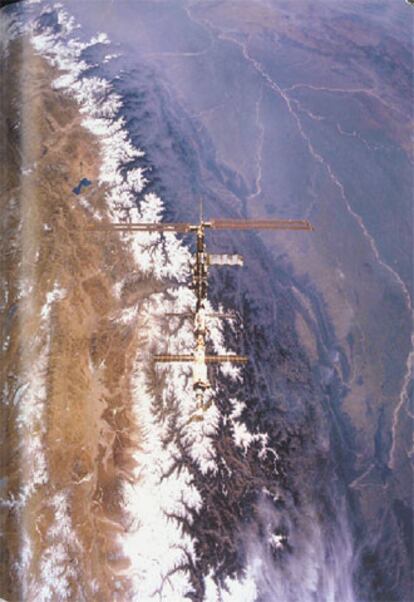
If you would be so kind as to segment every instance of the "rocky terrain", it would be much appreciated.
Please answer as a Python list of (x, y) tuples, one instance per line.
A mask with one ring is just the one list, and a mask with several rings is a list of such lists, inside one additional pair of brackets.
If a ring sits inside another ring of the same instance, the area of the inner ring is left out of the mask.
[[(3, 506), (8, 555), (3, 557), (3, 597), (12, 599), (11, 581), (40, 599), (38, 587), (50, 575), (52, 598), (64, 586), (68, 599), (255, 600), (265, 601), (409, 602), (412, 588), (412, 349), (410, 320), (412, 281), (412, 149), (410, 145), (412, 55), (409, 5), (367, 1), (305, 3), (261, 2), (240, 6), (239, 2), (125, 3), (120, 11), (108, 3), (89, 0), (87, 6), (68, 0), (63, 7), (31, 7), (19, 19), (35, 19), (35, 46), (56, 68), (34, 55), (29, 42), (13, 41), (2, 74), (6, 140), (3, 202), (5, 320), (4, 403)], [(310, 218), (315, 233), (209, 234), (208, 245), (219, 252), (243, 252), (246, 269), (215, 271), (210, 291), (212, 304), (237, 311), (236, 323), (225, 324), (222, 334), (212, 327), (212, 344), (249, 354), (249, 364), (241, 373), (215, 372), (212, 404), (204, 424), (187, 426), (192, 405), (189, 371), (153, 370), (145, 360), (150, 351), (191, 347), (191, 327), (187, 319), (165, 320), (162, 313), (187, 311), (193, 299), (183, 283), (191, 240), (184, 237), (184, 248), (172, 240), (147, 239), (135, 247), (126, 240), (83, 230), (92, 221), (115, 220), (114, 204), (133, 217), (143, 198), (127, 190), (130, 174), (144, 174), (150, 219), (197, 220), (199, 196), (203, 198), (207, 217)], [(64, 545), (65, 571), (49, 559), (52, 543)], [(100, 110), (101, 121), (85, 130), (85, 117)], [(133, 154), (128, 141), (146, 152)]]
[[(116, 543), (116, 534), (129, 526), (120, 503), (119, 479), (127, 479), (132, 467), (130, 450), (140, 439), (130, 411), (130, 363), (139, 344), (139, 331), (119, 320), (123, 309), (134, 303), (134, 294), (130, 289), (132, 261), (128, 252), (111, 233), (105, 234), (105, 245), (98, 235), (86, 230), (103, 209), (103, 189), (94, 183), (78, 197), (72, 189), (85, 174), (94, 182), (97, 178), (100, 150), (96, 140), (82, 126), (77, 104), (51, 88), (56, 73), (35, 51), (26, 38), (11, 43), (2, 67), (2, 139), (8, 143), (1, 146), (2, 180), (1, 202), (2, 206), (2, 330), (3, 334), (2, 379), (3, 402), (1, 406), (2, 518), (1, 594), (6, 600), (63, 599), (66, 588), (71, 587), (72, 599), (96, 599), (94, 592), (99, 581), (100, 600), (125, 600), (124, 559)], [(53, 586), (50, 599), (42, 590), (61, 573), (61, 581)], [(118, 298), (114, 293), (115, 284), (124, 283)]]

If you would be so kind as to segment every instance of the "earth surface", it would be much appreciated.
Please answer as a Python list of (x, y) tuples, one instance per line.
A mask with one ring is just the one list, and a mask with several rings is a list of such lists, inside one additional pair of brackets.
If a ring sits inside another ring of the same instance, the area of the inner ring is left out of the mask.
[[(413, 280), (412, 7), (404, 1), (206, 0), (160, 1), (64, 0), (58, 4), (29, 0), (1, 8), (2, 57), (1, 80), (2, 334), (2, 544), (0, 594), (5, 600), (117, 600), (311, 602), (410, 602), (413, 589), (413, 344), (411, 323)], [(315, 232), (208, 232), (209, 251), (243, 254), (245, 268), (212, 268), (209, 295), (213, 311), (234, 312), (234, 319), (211, 324), (211, 347), (249, 355), (248, 366), (235, 373), (228, 366), (211, 372), (213, 402), (202, 423), (188, 422), (194, 410), (190, 371), (185, 368), (154, 368), (149, 358), (155, 352), (192, 350), (192, 330), (187, 315), (195, 301), (187, 285), (192, 237), (145, 235), (139, 237), (89, 229), (128, 219), (197, 222), (201, 198), (207, 218), (290, 218), (311, 220)]]

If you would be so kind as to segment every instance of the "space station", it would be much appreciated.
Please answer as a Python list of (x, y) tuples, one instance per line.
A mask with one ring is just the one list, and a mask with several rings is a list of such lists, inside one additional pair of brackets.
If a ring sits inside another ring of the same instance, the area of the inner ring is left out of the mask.
[(205, 392), (212, 387), (209, 376), (209, 366), (229, 362), (233, 364), (243, 365), (249, 361), (247, 356), (235, 354), (215, 355), (208, 352), (209, 321), (213, 318), (225, 318), (227, 314), (207, 313), (208, 279), (210, 266), (226, 266), (239, 267), (243, 266), (243, 257), (238, 254), (226, 254), (208, 253), (206, 245), (206, 230), (235, 230), (239, 231), (248, 230), (277, 230), (310, 231), (314, 229), (310, 222), (306, 220), (281, 219), (259, 220), (227, 219), (220, 219), (204, 220), (201, 207), (200, 212), (200, 220), (198, 224), (184, 223), (117, 223), (106, 226), (98, 226), (94, 229), (112, 230), (131, 233), (138, 232), (157, 232), (162, 233), (169, 232), (179, 234), (194, 234), (196, 238), (196, 246), (190, 287), (194, 290), (196, 297), (195, 311), (191, 314), (193, 319), (194, 347), (193, 353), (184, 355), (170, 354), (155, 354), (152, 359), (156, 363), (188, 363), (192, 364), (193, 387), (198, 408), (205, 409), (210, 405), (204, 403)]

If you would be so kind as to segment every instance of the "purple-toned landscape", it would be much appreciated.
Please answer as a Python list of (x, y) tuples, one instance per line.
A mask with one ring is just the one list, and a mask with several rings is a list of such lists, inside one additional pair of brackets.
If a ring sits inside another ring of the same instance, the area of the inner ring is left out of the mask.
[[(379, 0), (117, 0), (23, 0), (0, 9), (2, 136), (0, 143), (2, 223), (2, 401), (1, 548), (0, 597), (8, 601), (182, 602), (411, 602), (413, 586), (413, 368), (412, 302), (413, 280), (413, 9), (408, 2)], [(188, 286), (194, 241), (189, 235), (149, 233), (99, 235), (88, 227), (122, 221), (197, 223), (201, 198), (206, 219), (307, 219), (314, 225), (314, 232), (206, 232), (210, 252), (243, 254), (244, 268), (211, 268), (208, 311), (232, 314), (232, 319), (211, 320), (209, 345), (217, 353), (243, 353), (249, 357), (246, 367), (225, 366), (211, 370), (211, 402), (202, 421), (193, 422), (194, 400), (189, 366), (154, 367), (149, 358), (155, 353), (189, 353), (194, 343), (191, 321), (185, 318), (194, 307), (194, 293)]]

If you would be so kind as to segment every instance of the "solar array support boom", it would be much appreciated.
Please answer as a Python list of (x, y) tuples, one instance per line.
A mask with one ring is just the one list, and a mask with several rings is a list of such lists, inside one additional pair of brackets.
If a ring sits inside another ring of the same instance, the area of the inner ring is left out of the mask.
[[(206, 364), (223, 363), (228, 362), (236, 364), (246, 364), (248, 361), (248, 357), (232, 354), (228, 354), (226, 355), (207, 355), (203, 358)], [(164, 363), (181, 363), (194, 362), (196, 359), (194, 355), (185, 355), (163, 354), (158, 354), (153, 356), (155, 362)]]
[(203, 221), (199, 224), (181, 223), (147, 223), (131, 222), (108, 224), (99, 224), (88, 229), (92, 230), (107, 231), (154, 232), (167, 232), (182, 233), (197, 232), (200, 228), (204, 229), (227, 230), (297, 230), (312, 231), (313, 227), (308, 220), (247, 220), (228, 219), (224, 220), (215, 220)]

